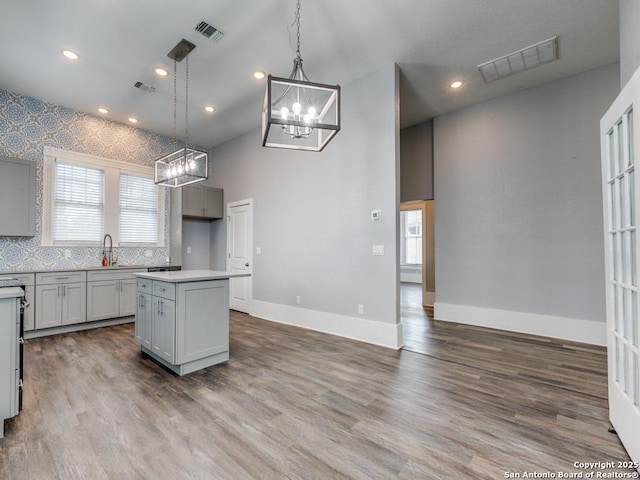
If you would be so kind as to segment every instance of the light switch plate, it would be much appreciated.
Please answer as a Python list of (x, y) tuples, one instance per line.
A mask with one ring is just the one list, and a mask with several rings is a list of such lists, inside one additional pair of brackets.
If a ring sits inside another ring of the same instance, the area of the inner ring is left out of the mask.
[(384, 251), (384, 245), (373, 245), (372, 252), (373, 255), (376, 256), (382, 256), (385, 254)]
[(373, 221), (380, 220), (381, 216), (381, 210), (373, 210), (371, 213), (371, 220)]

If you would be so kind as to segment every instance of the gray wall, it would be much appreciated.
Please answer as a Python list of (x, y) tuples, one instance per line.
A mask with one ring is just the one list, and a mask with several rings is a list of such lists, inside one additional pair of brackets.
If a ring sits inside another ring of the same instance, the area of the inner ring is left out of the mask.
[[(397, 68), (391, 65), (342, 88), (342, 129), (322, 153), (316, 153), (264, 148), (260, 147), (260, 131), (253, 131), (212, 150), (211, 176), (215, 185), (224, 188), (226, 202), (254, 198), (254, 245), (262, 249), (262, 255), (254, 255), (253, 299), (277, 304), (295, 305), (296, 295), (303, 297), (300, 307), (357, 317), (357, 304), (364, 304), (364, 318), (395, 323), (398, 316), (397, 290), (398, 286), (397, 252), (399, 181), (396, 175), (399, 159), (399, 144), (397, 82)], [(223, 269), (226, 240), (226, 221), (212, 227), (211, 267)], [(385, 245), (385, 256), (372, 256), (373, 244)], [(371, 210), (382, 210), (381, 221), (370, 221)]]
[[(210, 269), (210, 238), (211, 222), (199, 220), (187, 219), (182, 219), (182, 268), (186, 270), (203, 269)], [(188, 254), (188, 248), (192, 250)]]
[(400, 196), (402, 202), (433, 199), (433, 154), (432, 150), (433, 144), (433, 122), (429, 121), (400, 130)]
[(637, 0), (620, 0), (619, 8), (620, 12), (620, 86), (623, 87), (628, 81), (634, 72), (640, 65), (640, 2)]
[(600, 170), (599, 120), (618, 93), (619, 65), (614, 64), (477, 105), (434, 119), (436, 285), (437, 302), (465, 305), (601, 321), (605, 321), (602, 215)]

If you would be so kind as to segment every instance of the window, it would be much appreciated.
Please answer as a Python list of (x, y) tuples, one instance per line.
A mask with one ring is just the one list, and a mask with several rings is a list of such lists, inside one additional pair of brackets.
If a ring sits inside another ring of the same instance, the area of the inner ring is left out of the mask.
[(54, 209), (56, 213), (53, 220), (53, 236), (54, 242), (76, 241), (81, 242), (100, 242), (103, 236), (104, 220), (104, 171), (98, 169), (66, 164), (59, 162), (55, 166), (55, 178)]
[(402, 264), (407, 265), (422, 265), (422, 210), (405, 210), (401, 211), (401, 217), (402, 239), (403, 243), (401, 251), (402, 257)]
[(157, 230), (158, 214), (158, 187), (154, 184), (154, 179), (121, 173), (119, 184), (119, 244), (144, 243), (156, 243), (158, 234)]
[(42, 246), (73, 246), (100, 245), (106, 232), (112, 235), (115, 246), (164, 246), (164, 191), (154, 184), (152, 168), (118, 162), (52, 148), (45, 146), (43, 223)]

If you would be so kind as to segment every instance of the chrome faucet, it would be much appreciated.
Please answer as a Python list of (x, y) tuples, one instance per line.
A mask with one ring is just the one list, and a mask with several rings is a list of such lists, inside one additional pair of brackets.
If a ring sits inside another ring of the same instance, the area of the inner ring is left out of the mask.
[[(102, 266), (111, 266), (112, 264), (113, 242), (112, 238), (110, 234), (106, 234), (103, 239), (102, 262)], [(106, 246), (107, 240), (107, 236), (109, 240), (109, 247)]]

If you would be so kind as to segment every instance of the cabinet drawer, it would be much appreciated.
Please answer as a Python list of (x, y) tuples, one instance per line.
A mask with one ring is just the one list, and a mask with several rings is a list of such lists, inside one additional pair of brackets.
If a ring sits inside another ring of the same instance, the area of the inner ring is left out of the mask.
[(36, 284), (40, 285), (66, 283), (85, 282), (86, 280), (86, 271), (61, 271), (57, 272), (36, 273)]
[(153, 295), (159, 297), (171, 300), (175, 300), (175, 286), (173, 283), (157, 281), (153, 281)]
[(138, 278), (136, 282), (136, 290), (141, 293), (152, 293), (152, 280), (146, 279), (142, 279)]
[(7, 279), (11, 278), (20, 280), (25, 286), (30, 286), (34, 285), (35, 278), (35, 274), (31, 273), (27, 274), (12, 274), (0, 275), (0, 279)]
[(95, 281), (118, 280), (126, 280), (135, 278), (135, 273), (146, 272), (146, 269), (121, 269), (119, 270), (91, 270), (87, 272), (87, 281)]

